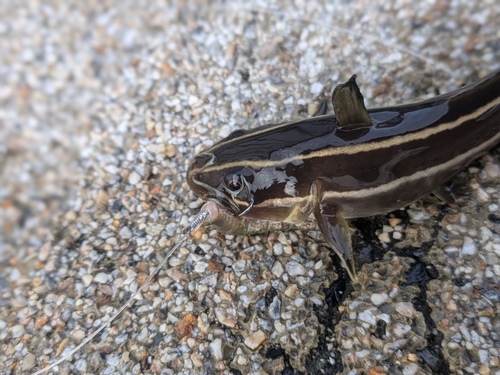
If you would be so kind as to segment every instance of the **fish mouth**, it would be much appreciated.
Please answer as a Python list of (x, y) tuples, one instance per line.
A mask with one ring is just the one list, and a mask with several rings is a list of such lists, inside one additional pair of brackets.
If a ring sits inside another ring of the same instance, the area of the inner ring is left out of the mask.
[(239, 216), (240, 214), (240, 209), (237, 203), (235, 202), (227, 195), (218, 190), (214, 189), (213, 190), (213, 194), (209, 194), (207, 198), (205, 199), (212, 201), (213, 201), (225, 209), (229, 212), (234, 216)]

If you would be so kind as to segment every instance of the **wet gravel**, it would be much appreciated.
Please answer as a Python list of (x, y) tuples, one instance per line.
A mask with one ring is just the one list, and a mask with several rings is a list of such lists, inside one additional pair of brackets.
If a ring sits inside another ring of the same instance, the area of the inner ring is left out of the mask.
[[(403, 103), (444, 93), (500, 68), (500, 7), (494, 0), (479, 3), (337, 2), (327, 5), (315, 2), (267, 3), (172, 4), (123, 2), (32, 3), (21, 5), (9, 0), (0, 4), (0, 140), (0, 374), (32, 373), (70, 351), (111, 316), (144, 281), (203, 203), (190, 192), (184, 176), (191, 157), (235, 130), (314, 114), (321, 97), (355, 72), (368, 107)], [(457, 204), (447, 205), (429, 196), (405, 209), (373, 218), (352, 220), (353, 242), (357, 252), (360, 283), (353, 286), (315, 227), (246, 237), (225, 235), (209, 228), (198, 229), (132, 305), (106, 330), (52, 373), (195, 374), (500, 374), (500, 162), (497, 148), (473, 163), (453, 180), (469, 193)]]

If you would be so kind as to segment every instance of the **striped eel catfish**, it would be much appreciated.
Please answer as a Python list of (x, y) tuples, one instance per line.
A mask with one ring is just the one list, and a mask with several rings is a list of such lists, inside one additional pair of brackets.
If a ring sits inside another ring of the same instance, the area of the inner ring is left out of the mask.
[(209, 214), (204, 224), (211, 224), (224, 233), (246, 234), (269, 230), (272, 222), (300, 224), (313, 214), (325, 239), (340, 257), (352, 280), (357, 281), (349, 229), (346, 219), (372, 216), (401, 208), (432, 192), (447, 201), (454, 201), (452, 194), (441, 187), (456, 173), (500, 141), (500, 72), (496, 72), (458, 90), (427, 100), (410, 104), (384, 108), (366, 109), (354, 76), (347, 82), (336, 87), (332, 95), (334, 114), (325, 114), (326, 107), (313, 117), (285, 123), (268, 125), (246, 131), (238, 130), (194, 158), (187, 173), (187, 182), (196, 195), (208, 201), (203, 208)]

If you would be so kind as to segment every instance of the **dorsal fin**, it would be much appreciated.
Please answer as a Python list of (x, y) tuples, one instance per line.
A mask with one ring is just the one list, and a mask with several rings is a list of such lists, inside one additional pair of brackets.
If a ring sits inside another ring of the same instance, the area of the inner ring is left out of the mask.
[(372, 121), (365, 107), (363, 97), (355, 81), (357, 75), (353, 75), (346, 83), (337, 85), (332, 94), (332, 101), (335, 114), (339, 123), (340, 127), (344, 127), (357, 124), (364, 124), (371, 125)]

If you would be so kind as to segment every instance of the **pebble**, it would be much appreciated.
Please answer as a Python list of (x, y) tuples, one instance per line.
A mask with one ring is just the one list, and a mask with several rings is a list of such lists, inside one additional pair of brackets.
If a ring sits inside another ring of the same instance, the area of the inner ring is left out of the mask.
[(222, 352), (222, 340), (218, 338), (214, 340), (213, 341), (209, 346), (210, 346), (210, 351), (215, 360), (222, 360), (223, 357)]
[(126, 226), (124, 226), (119, 232), (120, 236), (124, 239), (129, 239), (131, 238), (133, 234), (131, 230)]
[(392, 227), (394, 227), (400, 224), (402, 220), (399, 218), (389, 218), (389, 225)]
[(408, 363), (404, 365), (403, 370), (403, 375), (415, 375), (415, 374), (419, 373), (420, 369), (418, 365), (417, 364), (412, 362), (413, 363)]
[(128, 177), (128, 180), (129, 184), (133, 185), (137, 185), (141, 180), (142, 179), (140, 175), (137, 172), (133, 171), (132, 171)]
[[(370, 368), (368, 371), (368, 375), (388, 375), (382, 366), (375, 366), (377, 367)], [(350, 373), (347, 375), (357, 375), (357, 372), (353, 372), (352, 374)]]
[(145, 326), (140, 332), (138, 336), (137, 337), (137, 341), (141, 342), (145, 342), (148, 338), (149, 336), (149, 332), (147, 328)]
[(281, 315), (281, 302), (280, 300), (276, 295), (273, 300), (269, 306), (268, 311), (270, 318), (275, 320), (280, 319)]
[(297, 292), (298, 288), (296, 284), (289, 284), (286, 288), (284, 292), (285, 295), (290, 298), (294, 298), (294, 297)]
[(105, 272), (101, 272), (97, 274), (93, 279), (96, 283), (102, 284), (107, 283), (109, 279), (108, 274), (104, 273)]
[(322, 92), (323, 88), (323, 85), (321, 83), (317, 82), (313, 84), (312, 83), (310, 90), (310, 92), (314, 95), (318, 95)]
[(374, 314), (369, 310), (364, 310), (358, 314), (358, 319), (365, 322), (369, 323), (371, 325), (375, 325), (376, 323), (376, 318)]
[(496, 178), (500, 176), (500, 168), (497, 164), (490, 162), (488, 162), (484, 167), (484, 169), (487, 174), (489, 178)]
[(360, 359), (367, 357), (370, 353), (370, 351), (365, 349), (365, 350), (360, 351), (356, 352), (356, 356), (359, 360)]
[(428, 214), (426, 212), (418, 210), (408, 209), (407, 212), (413, 220), (418, 221), (422, 221), (428, 218)]
[(266, 337), (265, 333), (260, 330), (257, 331), (249, 336), (244, 340), (244, 344), (249, 348), (253, 350), (257, 349), (266, 339), (267, 341), (267, 335)]
[(463, 324), (462, 323), (459, 327), (461, 333), (465, 340), (470, 342), (472, 339), (471, 335), (469, 331), (465, 325)]
[(294, 302), (294, 303), (296, 307), (300, 307), (304, 305), (305, 300), (302, 298), (297, 298)]
[(209, 330), (210, 326), (210, 322), (209, 322), (207, 314), (203, 313), (199, 315), (197, 321), (197, 326), (201, 333), (202, 332), (203, 334), (207, 334)]
[(370, 296), (371, 301), (377, 306), (379, 306), (387, 301), (388, 297), (389, 298), (387, 294), (385, 293), (375, 293)]
[(199, 262), (195, 264), (194, 271), (198, 273), (202, 273), (205, 272), (206, 268), (208, 267), (208, 263), (204, 262)]
[(166, 274), (172, 279), (176, 282), (179, 282), (188, 278), (188, 276), (183, 272), (176, 268), (170, 268), (166, 270)]
[(234, 271), (239, 273), (243, 271), (244, 270), (246, 266), (246, 262), (244, 259), (240, 259), (234, 263), (232, 267), (233, 267)]
[(17, 282), (17, 280), (21, 277), (21, 273), (18, 268), (11, 268), (11, 269), (9, 277), (12, 282)]
[(164, 150), (167, 157), (172, 158), (175, 156), (177, 151), (175, 146), (173, 145), (167, 145)]
[(489, 361), (489, 354), (487, 350), (479, 349), (478, 352), (479, 358), (482, 364), (487, 364)]
[(415, 315), (416, 312), (414, 308), (412, 303), (408, 302), (399, 302), (395, 304), (395, 310), (400, 314), (406, 317), (411, 318)]
[(23, 325), (15, 325), (9, 329), (12, 336), (12, 338), (16, 338), (20, 337), (25, 333), (25, 329)]
[(40, 249), (40, 250), (38, 254), (38, 259), (43, 262), (47, 260), (49, 256), (52, 249), (52, 243), (51, 241), (47, 241)]
[(299, 263), (295, 261), (291, 261), (286, 263), (285, 268), (288, 274), (293, 277), (295, 276), (302, 275), (306, 274), (306, 269)]
[(389, 233), (385, 232), (383, 232), (378, 235), (379, 240), (386, 243), (390, 243), (391, 240), (390, 239)]
[(86, 334), (86, 332), (80, 329), (75, 331), (71, 334), (72, 339), (76, 340), (77, 342), (81, 341), (85, 338)]
[(406, 336), (411, 330), (411, 327), (408, 325), (402, 323), (396, 322), (393, 327), (393, 331), (396, 337), (402, 337)]
[(218, 139), (222, 139), (227, 137), (230, 133), (230, 129), (228, 125), (223, 125), (220, 129), (218, 133)]
[(279, 256), (283, 254), (283, 245), (280, 243), (275, 243), (273, 247), (273, 251), (276, 256)]
[(201, 356), (197, 353), (195, 352), (190, 355), (191, 362), (192, 361), (194, 366), (198, 368), (202, 367), (203, 366), (203, 362)]
[(476, 246), (472, 238), (465, 236), (464, 238), (464, 242), (461, 251), (462, 255), (475, 255), (477, 250)]
[(26, 354), (23, 360), (22, 369), (22, 371), (27, 371), (32, 369), (35, 365), (36, 361), (36, 357), (34, 354), (30, 353)]
[(277, 278), (280, 278), (282, 275), (284, 271), (284, 269), (282, 265), (279, 261), (275, 261), (273, 265), (271, 271)]
[(489, 201), (490, 197), (488, 193), (484, 190), (482, 188), (478, 188), (476, 192), (476, 196), (479, 202), (485, 203)]
[(217, 319), (220, 323), (229, 327), (233, 328), (237, 327), (237, 320), (234, 316), (230, 315), (227, 311), (221, 308), (215, 308), (215, 314)]

